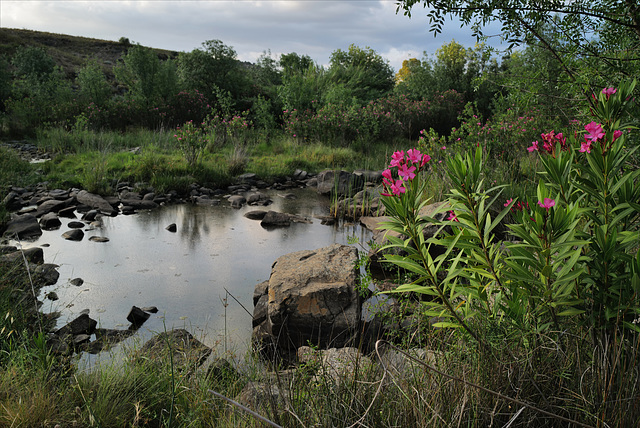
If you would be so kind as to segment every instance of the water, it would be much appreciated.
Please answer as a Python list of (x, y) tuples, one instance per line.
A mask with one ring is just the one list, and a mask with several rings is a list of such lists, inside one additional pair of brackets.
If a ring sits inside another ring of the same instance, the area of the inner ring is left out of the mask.
[[(143, 343), (155, 333), (174, 328), (185, 328), (208, 346), (243, 353), (250, 341), (252, 316), (253, 306), (253, 292), (256, 284), (268, 280), (273, 262), (281, 255), (300, 250), (311, 250), (336, 243), (346, 244), (353, 235), (362, 243), (369, 241), (370, 234), (358, 225), (348, 224), (325, 226), (315, 216), (328, 216), (328, 200), (309, 190), (299, 190), (296, 199), (284, 199), (274, 192), (269, 194), (275, 203), (267, 207), (230, 208), (225, 200), (220, 206), (173, 205), (129, 216), (105, 217), (101, 228), (85, 232), (85, 237), (81, 242), (66, 241), (61, 236), (67, 229), (65, 221), (59, 230), (47, 231), (35, 242), (21, 244), (26, 247), (50, 244), (45, 250), (45, 262), (59, 264), (60, 277), (56, 285), (43, 288), (39, 299), (44, 302), (42, 313), (59, 311), (63, 314), (58, 320), (58, 328), (74, 318), (84, 309), (89, 309), (91, 317), (103, 328), (126, 329), (129, 325), (126, 318), (132, 306), (156, 306), (160, 312), (152, 315), (128, 342)], [(290, 227), (266, 230), (256, 221), (245, 218), (242, 214), (255, 209), (272, 210), (307, 216), (313, 220), (312, 224), (292, 223)], [(89, 241), (89, 236), (107, 236), (110, 242), (102, 243)], [(53, 302), (43, 298), (49, 291), (55, 291), (60, 299)], [(81, 277), (85, 282), (79, 287), (70, 284), (70, 279)], [(171, 223), (176, 223), (178, 232), (172, 233), (164, 229)]]

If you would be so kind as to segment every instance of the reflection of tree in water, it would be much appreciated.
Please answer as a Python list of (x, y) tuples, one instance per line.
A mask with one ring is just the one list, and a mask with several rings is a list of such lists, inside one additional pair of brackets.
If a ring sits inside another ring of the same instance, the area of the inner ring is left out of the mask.
[(186, 205), (180, 219), (181, 227), (179, 225), (178, 232), (181, 239), (186, 242), (190, 250), (194, 250), (197, 244), (205, 237), (215, 234), (216, 230), (221, 234), (227, 229), (227, 225), (233, 215), (238, 215), (232, 210), (222, 206), (206, 206)]

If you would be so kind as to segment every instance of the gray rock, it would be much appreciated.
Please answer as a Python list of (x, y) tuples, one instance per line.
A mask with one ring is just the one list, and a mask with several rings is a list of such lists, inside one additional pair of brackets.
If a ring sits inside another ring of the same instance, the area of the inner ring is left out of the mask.
[(230, 203), (232, 208), (241, 208), (246, 202), (247, 201), (245, 197), (241, 195), (233, 195), (228, 198), (229, 203)]
[(64, 208), (59, 211), (58, 214), (60, 217), (69, 218), (76, 218), (75, 212), (76, 208), (75, 206), (69, 206), (71, 207)]
[(73, 229), (71, 230), (66, 232), (62, 234), (62, 237), (67, 240), (76, 241), (81, 241), (84, 237), (84, 232), (80, 229)]
[(79, 221), (72, 221), (68, 223), (67, 226), (68, 227), (72, 229), (80, 229), (84, 228), (85, 224)]
[(291, 218), (289, 214), (272, 211), (268, 211), (264, 216), (261, 222), (261, 226), (266, 228), (275, 227), (286, 227), (290, 226), (291, 222)]
[(53, 285), (57, 283), (59, 276), (59, 272), (57, 271), (58, 265), (46, 263), (38, 265), (35, 270), (35, 280), (37, 284), (42, 285)]
[(84, 314), (79, 316), (67, 324), (56, 331), (55, 335), (59, 337), (63, 337), (69, 335), (75, 336), (81, 334), (92, 335), (97, 325), (97, 321), (93, 320), (88, 315)]
[(7, 227), (3, 235), (4, 236), (9, 238), (28, 239), (36, 238), (42, 235), (42, 231), (35, 216), (28, 214), (23, 214), (25, 215), (16, 216), (7, 223)]
[(196, 367), (203, 363), (211, 353), (211, 349), (193, 337), (190, 333), (183, 329), (174, 329), (169, 331), (158, 334), (145, 343), (138, 353), (138, 356), (146, 358), (150, 360), (159, 360), (166, 361), (170, 351), (173, 356), (173, 363), (179, 370), (188, 367)]
[(98, 195), (93, 194), (88, 192), (84, 190), (82, 190), (77, 194), (76, 198), (79, 202), (92, 208), (106, 215), (114, 216), (117, 212), (109, 202), (104, 198)]
[(146, 312), (141, 309), (133, 305), (126, 319), (132, 324), (134, 328), (138, 328), (151, 316)]
[(58, 294), (53, 291), (50, 292), (46, 294), (46, 296), (47, 299), (53, 301), (55, 301), (59, 299)]
[(81, 286), (84, 282), (84, 280), (80, 278), (75, 278), (70, 280), (70, 284), (76, 286)]
[(39, 205), (36, 212), (36, 216), (39, 217), (45, 214), (50, 213), (56, 213), (67, 206), (66, 202), (54, 199), (52, 199), (44, 202)]
[(261, 210), (252, 210), (254, 211), (249, 211), (244, 214), (244, 218), (245, 217), (252, 220), (262, 220), (268, 212)]
[(100, 236), (91, 236), (90, 238), (89, 236), (89, 241), (103, 243), (109, 242), (109, 238), (108, 237)]
[(131, 207), (135, 210), (139, 210), (154, 209), (160, 206), (152, 200), (136, 199), (122, 199), (123, 206)]
[(45, 214), (40, 218), (39, 223), (43, 230), (54, 230), (59, 228), (62, 224), (57, 214), (53, 212)]
[(322, 348), (347, 346), (357, 340), (360, 322), (361, 306), (356, 284), (358, 279), (358, 273), (355, 268), (357, 257), (357, 248), (350, 246), (337, 244), (314, 251), (301, 251), (285, 255), (277, 259), (273, 266), (268, 287), (267, 319), (260, 326), (260, 333), (266, 333), (265, 339), (271, 331), (277, 334), (272, 338), (281, 350), (289, 352), (297, 350), (301, 346), (311, 343)]
[(41, 247), (33, 247), (19, 251), (16, 247), (12, 247), (15, 251), (8, 253), (0, 255), (0, 261), (7, 263), (22, 263), (25, 258), (29, 263), (41, 264), (44, 262), (44, 253)]
[(170, 232), (176, 232), (177, 230), (177, 225), (175, 223), (171, 223), (173, 224), (168, 225), (165, 229)]

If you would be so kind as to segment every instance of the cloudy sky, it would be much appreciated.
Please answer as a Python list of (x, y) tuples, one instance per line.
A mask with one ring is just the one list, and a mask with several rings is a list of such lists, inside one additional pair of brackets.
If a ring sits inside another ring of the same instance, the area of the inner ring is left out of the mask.
[(412, 57), (421, 58), (423, 51), (433, 54), (437, 48), (453, 39), (470, 48), (475, 42), (470, 29), (461, 27), (458, 22), (447, 22), (443, 32), (436, 37), (430, 33), (426, 10), (419, 6), (414, 9), (411, 19), (396, 11), (396, 2), (391, 0), (253, 1), (238, 0), (234, 1), (204, 0), (198, 1), (27, 1), (0, 0), (0, 27), (27, 29), (117, 41), (121, 36), (146, 46), (178, 51), (189, 51), (200, 47), (205, 40), (218, 39), (235, 49), (240, 60), (254, 62), (265, 51), (270, 50), (275, 59), (280, 54), (294, 52), (308, 55), (322, 66), (328, 64), (331, 53), (338, 49), (346, 50), (351, 43), (361, 47), (370, 47), (387, 59), (396, 70), (400, 68), (403, 60)]

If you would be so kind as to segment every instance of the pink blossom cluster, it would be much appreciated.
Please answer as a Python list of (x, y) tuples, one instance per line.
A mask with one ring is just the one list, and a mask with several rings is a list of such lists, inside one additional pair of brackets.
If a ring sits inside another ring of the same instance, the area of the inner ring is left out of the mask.
[(563, 133), (555, 134), (554, 130), (553, 130), (546, 134), (541, 134), (542, 142), (541, 144), (539, 141), (534, 141), (531, 146), (526, 149), (530, 152), (537, 151), (543, 151), (553, 155), (554, 154), (556, 145), (560, 143), (562, 152), (568, 150), (568, 146), (567, 142), (566, 137), (563, 136)]
[[(581, 143), (581, 148), (578, 150), (581, 152), (591, 153), (591, 145), (599, 141), (603, 142), (603, 151), (606, 150), (606, 134), (601, 125), (593, 121), (584, 127), (587, 132), (584, 137), (585, 137), (585, 141)], [(612, 143), (616, 141), (622, 134), (622, 131), (616, 129), (613, 133)]]
[[(518, 211), (522, 211), (526, 208), (528, 211), (529, 207), (529, 206), (528, 202), (524, 202), (518, 201), (511, 207), (510, 211), (513, 212)], [(513, 200), (512, 198), (511, 198), (506, 201), (504, 205), (506, 207), (510, 205)]]
[[(388, 168), (382, 172), (383, 179), (383, 183), (387, 191), (381, 194), (388, 197), (392, 195), (399, 196), (406, 192), (405, 184), (416, 177), (416, 175), (431, 159), (430, 155), (423, 154), (416, 148), (407, 150), (406, 155), (404, 151), (398, 151), (393, 153), (391, 162)], [(394, 178), (394, 174), (392, 172), (392, 168), (397, 168), (397, 173), (398, 179)]]

